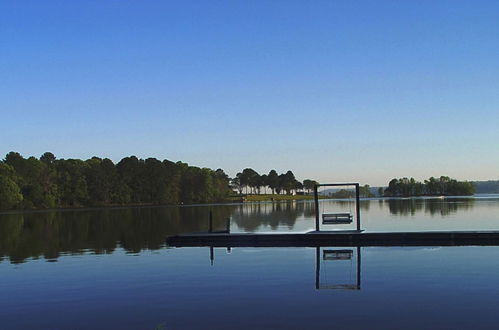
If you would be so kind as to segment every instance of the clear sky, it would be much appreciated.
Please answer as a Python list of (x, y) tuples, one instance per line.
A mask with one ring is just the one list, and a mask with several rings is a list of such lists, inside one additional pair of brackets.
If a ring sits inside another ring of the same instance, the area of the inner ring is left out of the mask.
[(312, 178), (321, 181), (358, 181), (375, 185), (385, 184), (392, 177), (413, 176), (418, 179), (445, 174), (460, 179), (499, 179), (499, 1), (332, 1), (233, 1), (150, 1), (144, 0), (44, 1), (2, 0), (0, 4), (0, 154), (15, 150), (26, 156), (51, 151), (59, 158), (88, 158), (94, 155), (118, 160), (127, 155), (184, 161), (197, 166), (224, 169), (231, 176), (248, 166), (260, 172), (293, 170), (298, 179)]

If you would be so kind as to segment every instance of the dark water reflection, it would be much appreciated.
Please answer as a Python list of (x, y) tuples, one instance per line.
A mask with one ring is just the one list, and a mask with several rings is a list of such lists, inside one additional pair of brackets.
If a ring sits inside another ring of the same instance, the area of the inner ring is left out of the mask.
[(256, 203), (248, 204), (235, 208), (232, 217), (233, 223), (239, 227), (242, 231), (249, 232), (253, 232), (262, 227), (268, 227), (272, 230), (276, 230), (282, 227), (286, 227), (289, 229), (293, 229), (298, 218), (301, 217), (312, 218), (314, 215), (314, 203), (296, 202), (285, 202), (283, 203)]
[[(63, 211), (35, 212), (0, 214), (0, 260), (7, 259), (13, 263), (21, 263), (27, 260), (41, 258), (55, 262), (60, 255), (103, 254), (113, 253), (118, 247), (130, 253), (138, 253), (144, 250), (156, 250), (165, 247), (166, 237), (182, 233), (208, 230), (209, 211), (213, 212), (214, 228), (224, 228), (226, 219), (231, 218), (231, 232), (286, 231), (306, 231), (314, 228), (314, 203), (308, 202), (256, 203), (225, 205), (173, 207), (133, 207), (129, 208)], [(361, 202), (362, 225), (365, 230), (372, 231), (455, 230), (476, 230), (499, 229), (499, 199), (462, 198), (428, 199), (411, 199), (365, 200)], [(321, 212), (342, 210), (348, 212), (352, 212), (352, 202), (343, 200), (321, 201)], [(338, 226), (338, 229), (348, 228), (348, 226)]]
[(447, 216), (457, 212), (460, 210), (467, 210), (473, 208), (475, 200), (474, 198), (463, 198), (441, 199), (435, 199), (390, 199), (380, 202), (387, 203), (391, 214), (398, 215), (411, 215), (413, 216), (421, 212), (428, 213), (431, 215), (436, 215)]
[[(49, 260), (55, 260), (62, 254), (70, 254), (74, 255), (86, 253), (106, 254), (112, 253), (118, 246), (131, 253), (137, 253), (144, 249), (158, 249), (165, 246), (165, 237), (186, 232), (207, 231), (209, 209), (205, 207), (155, 207), (153, 208), (133, 208), (79, 211), (62, 211), (4, 214), (0, 216), (0, 258), (8, 257), (12, 263), (22, 262), (29, 258), (36, 258), (43, 257)], [(222, 227), (234, 208), (230, 206), (218, 206), (212, 208), (214, 223), (214, 228)]]

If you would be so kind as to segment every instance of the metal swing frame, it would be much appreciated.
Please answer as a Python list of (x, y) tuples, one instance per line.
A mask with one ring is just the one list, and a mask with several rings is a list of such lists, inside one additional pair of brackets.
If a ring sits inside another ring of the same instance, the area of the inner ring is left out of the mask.
[[(314, 187), (314, 200), (315, 204), (316, 224), (316, 231), (320, 231), (320, 218), (319, 201), (318, 188), (330, 186), (334, 187), (343, 186), (354, 186), (355, 188), (356, 217), (356, 230), (361, 232), (360, 211), (360, 183), (328, 183), (326, 184), (316, 184)], [(347, 224), (352, 222), (346, 220), (347, 216), (350, 220), (352, 215), (348, 214), (342, 213), (335, 215), (329, 215), (331, 218), (330, 222), (324, 224), (340, 224), (342, 223)], [(344, 219), (343, 223), (340, 219)], [(332, 219), (336, 217), (336, 220)]]
[[(320, 272), (321, 274), (321, 246), (317, 246), (316, 249), (315, 286), (316, 290), (329, 289), (356, 290), (361, 290), (361, 247), (359, 246), (356, 247), (356, 260), (355, 267), (356, 269), (355, 284), (344, 284), (324, 285), (321, 281)], [(342, 254), (348, 254), (351, 261), (354, 251), (352, 248), (347, 250), (322, 250), (322, 261), (335, 260), (348, 260), (350, 259), (339, 256)], [(336, 253), (337, 257), (328, 258), (327, 255), (329, 253)]]

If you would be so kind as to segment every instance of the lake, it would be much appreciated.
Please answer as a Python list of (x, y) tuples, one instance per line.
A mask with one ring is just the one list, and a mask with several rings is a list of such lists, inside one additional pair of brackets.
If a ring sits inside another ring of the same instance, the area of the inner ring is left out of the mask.
[[(387, 247), (251, 248), (214, 248), (210, 256), (210, 248), (168, 248), (165, 237), (181, 233), (207, 230), (210, 209), (213, 213), (214, 227), (222, 229), (229, 217), (232, 232), (303, 232), (314, 228), (313, 202), (292, 202), (170, 207), (139, 207), (67, 211), (15, 212), (0, 214), (0, 329), (7, 329), (225, 329), (280, 328), (285, 329), (328, 328), (353, 329), (377, 328), (390, 329), (416, 329), (497, 328), (499, 317), (495, 304), (499, 298), (499, 247), (474, 246), (456, 247)], [(363, 200), (361, 204), (362, 226), (366, 231), (472, 230), (499, 230), (499, 196), (489, 195), (470, 198), (434, 198)], [(348, 200), (321, 201), (320, 212), (350, 212), (354, 206)], [(322, 226), (343, 229), (350, 226)]]

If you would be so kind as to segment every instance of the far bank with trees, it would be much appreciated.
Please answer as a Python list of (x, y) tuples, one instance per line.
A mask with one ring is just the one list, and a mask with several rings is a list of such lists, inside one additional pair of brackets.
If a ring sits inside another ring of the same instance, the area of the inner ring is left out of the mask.
[(416, 181), (414, 178), (395, 178), (390, 181), (388, 187), (384, 190), (383, 195), (387, 197), (400, 197), (423, 196), (469, 196), (475, 194), (475, 188), (472, 182), (464, 181), (458, 181), (447, 176), (442, 176), (438, 178), (431, 177), (423, 182)]
[[(193, 166), (182, 162), (175, 162), (153, 158), (141, 159), (134, 156), (126, 157), (115, 164), (110, 159), (95, 157), (86, 160), (74, 159), (58, 159), (50, 152), (44, 153), (40, 158), (30, 157), (26, 158), (16, 152), (9, 152), (0, 163), (0, 210), (23, 209), (71, 208), (84, 207), (130, 205), (171, 205), (222, 202), (246, 201), (312, 199), (313, 191), (318, 182), (309, 178), (299, 182), (291, 170), (280, 174), (274, 169), (263, 175), (250, 168), (245, 168), (232, 179), (221, 169), (215, 170)], [(458, 181), (442, 175), (439, 179), (432, 177), (420, 183), (413, 178), (392, 179), (386, 189), (382, 188), (375, 189), (367, 185), (360, 186), (360, 196), (365, 198), (374, 197), (373, 190), (378, 196), (395, 197), (426, 196), (464, 196), (474, 194), (475, 188), (472, 182)], [(341, 189), (321, 191), (320, 198), (354, 198), (354, 191)]]

